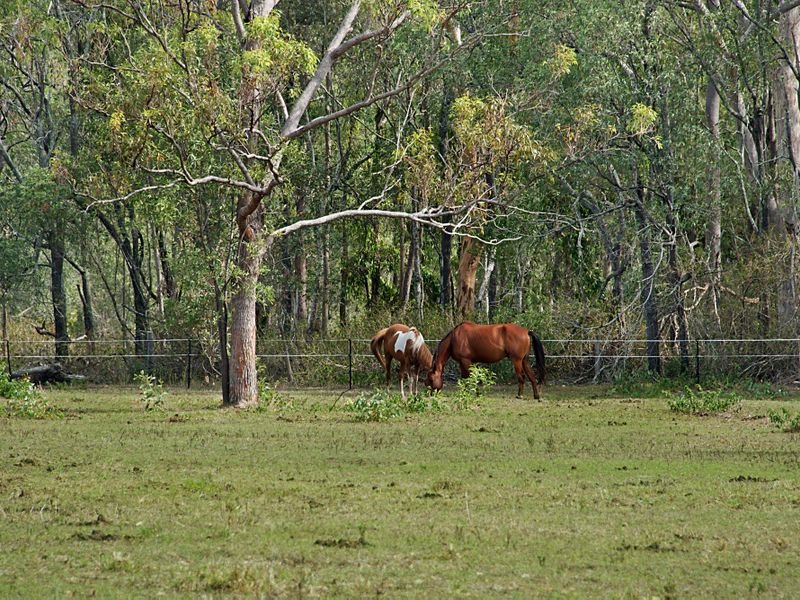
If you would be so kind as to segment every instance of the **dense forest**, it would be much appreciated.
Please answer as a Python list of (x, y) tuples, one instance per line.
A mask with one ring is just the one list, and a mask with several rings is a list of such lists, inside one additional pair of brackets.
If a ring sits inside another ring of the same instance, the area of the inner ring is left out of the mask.
[(689, 369), (692, 338), (797, 338), (797, 205), (800, 146), (800, 0), (536, 0), (337, 0), (325, 2), (278, 0), (7, 0), (0, 7), (0, 304), (3, 339), (42, 337), (55, 340), (55, 356), (67, 357), (69, 339), (130, 339), (142, 355), (153, 338), (196, 338), (213, 361), (227, 405), (257, 403), (256, 351), (260, 338), (309, 339), (351, 335), (366, 336), (396, 320), (414, 323), (434, 337), (461, 320), (520, 322), (546, 338), (647, 339), (648, 369), (661, 372), (667, 348), (679, 369)]

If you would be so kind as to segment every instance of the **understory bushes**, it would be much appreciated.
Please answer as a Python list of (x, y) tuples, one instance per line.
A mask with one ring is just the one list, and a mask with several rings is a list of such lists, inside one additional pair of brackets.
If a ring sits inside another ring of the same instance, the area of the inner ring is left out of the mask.
[(37, 388), (26, 379), (10, 380), (6, 374), (0, 374), (0, 397), (6, 400), (0, 412), (6, 416), (38, 419), (62, 417), (62, 413), (43, 399)]
[(447, 401), (437, 393), (429, 394), (424, 391), (413, 394), (404, 399), (398, 393), (386, 390), (378, 390), (361, 394), (347, 406), (347, 410), (353, 413), (355, 420), (371, 422), (384, 421), (409, 414), (445, 410), (468, 410), (474, 407), (483, 395), (489, 392), (495, 381), (494, 375), (490, 370), (480, 366), (473, 366), (469, 377), (459, 380), (456, 393), (451, 400)]

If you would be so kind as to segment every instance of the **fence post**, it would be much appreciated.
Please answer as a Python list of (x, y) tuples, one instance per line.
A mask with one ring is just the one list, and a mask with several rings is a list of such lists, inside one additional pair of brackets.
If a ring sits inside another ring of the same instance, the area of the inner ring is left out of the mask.
[(5, 351), (7, 363), (8, 376), (10, 380), (12, 376), (12, 370), (10, 350), (10, 343), (7, 338), (5, 341)]
[(349, 368), (349, 389), (352, 390), (353, 386), (353, 375), (352, 371), (353, 357), (353, 348), (352, 339), (348, 339), (348, 346)]
[(699, 345), (699, 341), (697, 338), (695, 341), (695, 375), (696, 383), (699, 384), (700, 382), (700, 368)]
[(190, 390), (191, 382), (192, 360), (192, 342), (191, 338), (188, 339), (187, 356), (186, 386)]

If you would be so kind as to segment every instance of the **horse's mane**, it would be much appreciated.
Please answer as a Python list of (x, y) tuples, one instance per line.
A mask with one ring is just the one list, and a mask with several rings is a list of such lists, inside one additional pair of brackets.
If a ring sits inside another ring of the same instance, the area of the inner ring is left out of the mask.
[(425, 369), (428, 369), (432, 368), (433, 362), (433, 355), (430, 350), (427, 344), (423, 344), (418, 351), (417, 356), (419, 364)]
[(441, 367), (443, 368), (449, 356), (449, 351), (452, 338), (452, 334), (454, 330), (452, 330), (441, 339), (433, 355), (432, 362), (432, 368), (434, 368), (438, 363), (440, 355), (444, 353), (445, 358), (441, 362)]
[(426, 370), (431, 368), (433, 363), (433, 356), (421, 333), (418, 332), (417, 338), (415, 339), (414, 346), (414, 353), (415, 359), (420, 366)]

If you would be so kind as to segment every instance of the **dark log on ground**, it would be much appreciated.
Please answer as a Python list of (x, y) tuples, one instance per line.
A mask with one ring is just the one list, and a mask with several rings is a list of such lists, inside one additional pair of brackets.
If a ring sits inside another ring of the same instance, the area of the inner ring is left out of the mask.
[(38, 385), (48, 383), (61, 383), (71, 381), (82, 380), (85, 376), (66, 373), (64, 367), (59, 363), (51, 363), (53, 364), (42, 365), (21, 369), (12, 373), (12, 379), (28, 378), (30, 382)]

